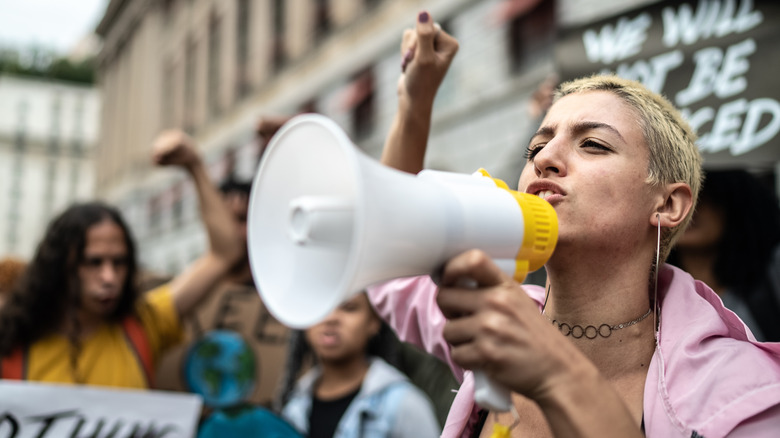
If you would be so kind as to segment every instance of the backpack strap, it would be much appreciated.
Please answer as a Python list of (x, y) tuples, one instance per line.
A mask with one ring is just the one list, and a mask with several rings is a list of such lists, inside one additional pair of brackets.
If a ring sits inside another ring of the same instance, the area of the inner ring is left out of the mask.
[(0, 378), (12, 380), (26, 380), (27, 376), (27, 349), (22, 347), (18, 347), (13, 350), (11, 354), (3, 358), (0, 362)]
[(125, 336), (134, 353), (139, 364), (144, 372), (147, 385), (150, 389), (154, 381), (154, 364), (151, 346), (146, 332), (139, 320), (135, 316), (131, 315), (126, 317), (122, 321), (122, 325)]

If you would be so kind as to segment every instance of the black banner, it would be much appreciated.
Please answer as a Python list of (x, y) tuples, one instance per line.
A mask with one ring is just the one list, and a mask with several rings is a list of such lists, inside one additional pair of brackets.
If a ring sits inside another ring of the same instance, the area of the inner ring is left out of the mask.
[(663, 94), (681, 109), (699, 135), (699, 146), (705, 156), (705, 165), (733, 165), (772, 168), (780, 158), (780, 2), (768, 0), (702, 0), (698, 1), (664, 1), (581, 27), (562, 30), (556, 49), (556, 60), (562, 79), (567, 80), (598, 72), (611, 71), (623, 77), (639, 80), (651, 89)]

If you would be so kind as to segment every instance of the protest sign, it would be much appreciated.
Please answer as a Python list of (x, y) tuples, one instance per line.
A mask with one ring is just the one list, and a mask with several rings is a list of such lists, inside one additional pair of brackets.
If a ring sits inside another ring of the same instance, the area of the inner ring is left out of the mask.
[(198, 396), (157, 391), (143, 391), (67, 385), (56, 385), (22, 381), (0, 380), (0, 438), (48, 438), (71, 437), (116, 438), (144, 437), (149, 438), (189, 438), (195, 436), (202, 403)]
[(580, 27), (562, 30), (556, 49), (556, 61), (563, 81), (592, 73), (610, 71), (627, 78), (639, 80), (654, 91), (662, 93), (680, 108), (700, 137), (698, 144), (704, 155), (706, 165), (736, 165), (756, 167), (770, 167), (780, 160), (780, 82), (777, 73), (780, 67), (780, 3), (764, 0), (717, 0), (689, 1), (664, 1)]
[(287, 353), (288, 329), (280, 323), (268, 312), (254, 286), (227, 282), (223, 282), (183, 321), (187, 337), (184, 343), (168, 350), (162, 359), (156, 373), (156, 388), (165, 390), (180, 391), (194, 390), (188, 386), (185, 378), (186, 358), (195, 344), (214, 330), (228, 330), (239, 334), (250, 347), (254, 355), (255, 370), (252, 376), (254, 387), (251, 393), (244, 401), (270, 408), (283, 374)]

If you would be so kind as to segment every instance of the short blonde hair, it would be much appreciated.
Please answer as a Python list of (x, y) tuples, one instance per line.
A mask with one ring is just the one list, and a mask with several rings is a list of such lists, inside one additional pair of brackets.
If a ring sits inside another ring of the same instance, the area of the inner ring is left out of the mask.
[(665, 261), (671, 248), (690, 222), (696, 203), (702, 180), (702, 157), (696, 144), (697, 136), (680, 112), (664, 97), (649, 90), (639, 82), (625, 79), (612, 75), (595, 75), (563, 83), (555, 93), (555, 101), (567, 95), (592, 91), (606, 91), (615, 94), (636, 111), (649, 152), (648, 175), (647, 183), (656, 186), (672, 183), (682, 182), (690, 185), (694, 204), (681, 224), (662, 233), (661, 250), (659, 255), (661, 264)]

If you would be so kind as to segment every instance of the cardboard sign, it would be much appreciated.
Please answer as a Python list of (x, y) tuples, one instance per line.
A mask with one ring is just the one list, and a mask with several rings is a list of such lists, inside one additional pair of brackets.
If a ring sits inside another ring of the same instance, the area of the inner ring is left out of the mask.
[(66, 385), (50, 385), (32, 382), (0, 380), (0, 437), (4, 438), (105, 437), (121, 438), (142, 436), (152, 438), (189, 438), (195, 436), (197, 424), (201, 409), (201, 399), (197, 395), (169, 393), (157, 391), (142, 391)]
[(283, 373), (286, 360), (288, 329), (274, 318), (264, 306), (256, 289), (252, 286), (226, 282), (221, 285), (202, 302), (194, 313), (184, 321), (187, 337), (185, 342), (166, 353), (158, 367), (155, 386), (159, 389), (182, 391), (190, 390), (185, 383), (183, 376), (184, 361), (187, 353), (194, 342), (210, 330), (231, 330), (241, 335), (253, 350), (255, 357), (255, 384), (253, 392), (247, 401), (261, 406), (270, 407), (277, 390), (279, 381)]
[(599, 72), (613, 72), (623, 77), (639, 80), (649, 88), (664, 95), (683, 112), (700, 137), (698, 144), (704, 155), (706, 165), (736, 165), (762, 167), (771, 166), (780, 159), (780, 89), (777, 76), (780, 67), (780, 3), (767, 0), (730, 0), (686, 1), (672, 0), (660, 2), (585, 26), (563, 30), (556, 48), (556, 61), (563, 81)]

